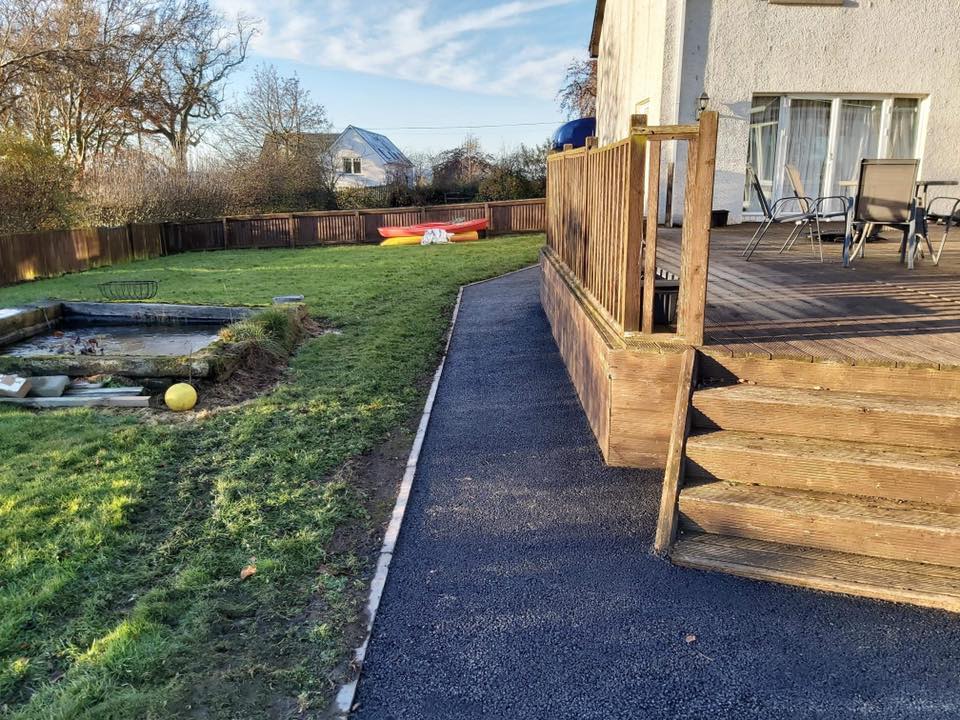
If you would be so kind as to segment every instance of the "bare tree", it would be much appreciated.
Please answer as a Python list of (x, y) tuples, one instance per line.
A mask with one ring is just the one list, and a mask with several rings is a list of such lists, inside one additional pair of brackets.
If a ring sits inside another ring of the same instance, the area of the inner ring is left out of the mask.
[(76, 38), (65, 38), (49, 32), (47, 20), (60, 5), (55, 0), (4, 0), (0, 5), (0, 118), (7, 124), (11, 124), (11, 112), (24, 95), (24, 87), (29, 77), (45, 63), (65, 60), (67, 56), (90, 49)]
[(255, 70), (252, 84), (232, 112), (233, 117), (227, 134), (234, 146), (251, 151), (265, 148), (290, 154), (299, 152), (308, 144), (311, 149), (323, 143), (314, 141), (313, 135), (327, 131), (330, 127), (324, 106), (313, 101), (308, 90), (302, 86), (297, 76), (281, 77), (274, 66), (264, 64)]
[[(123, 146), (135, 129), (130, 120), (129, 107), (149, 68), (165, 47), (177, 40), (177, 29), (170, 21), (175, 9), (174, 0), (155, 2), (148, 0), (109, 0), (99, 3), (94, 0), (80, 0), (74, 3), (64, 3), (52, 16), (51, 30), (65, 37), (80, 38), (80, 47), (74, 50), (72, 62), (51, 64), (35, 75), (35, 105), (52, 123), (51, 134), (63, 154), (82, 176), (90, 159), (113, 153)], [(39, 128), (43, 117), (35, 117), (35, 126)], [(45, 109), (40, 101), (46, 99), (51, 106)]]
[(177, 169), (186, 170), (188, 149), (200, 143), (208, 127), (208, 121), (219, 118), (223, 113), (225, 82), (245, 59), (249, 43), (256, 31), (255, 22), (239, 15), (231, 28), (225, 27), (223, 16), (212, 9), (207, 0), (184, 0), (170, 21), (177, 30), (176, 41), (166, 45), (151, 63), (135, 105), (135, 112), (141, 132), (162, 138), (169, 145)]
[(33, 7), (13, 5), (24, 0), (13, 0), (4, 10), (12, 20), (3, 26), (9, 31), (0, 38), (0, 55), (6, 57), (6, 93), (3, 99), (6, 124), (15, 126), (66, 159), (81, 178), (90, 160), (121, 149), (134, 129), (129, 110), (148, 69), (163, 49), (177, 40), (178, 27), (171, 21), (177, 10), (176, 0), (74, 0), (67, 2), (43, 2)]
[(581, 60), (573, 59), (567, 68), (563, 83), (556, 97), (562, 110), (571, 118), (590, 117), (594, 116), (596, 107), (597, 87), (597, 65), (596, 60), (592, 59)]
[(336, 135), (328, 132), (329, 124), (324, 107), (313, 100), (296, 76), (282, 77), (273, 66), (264, 64), (255, 69), (252, 82), (240, 99), (230, 108), (225, 121), (218, 129), (220, 151), (233, 171), (243, 195), (252, 206), (281, 210), (314, 209), (332, 206), (339, 172), (330, 148)]

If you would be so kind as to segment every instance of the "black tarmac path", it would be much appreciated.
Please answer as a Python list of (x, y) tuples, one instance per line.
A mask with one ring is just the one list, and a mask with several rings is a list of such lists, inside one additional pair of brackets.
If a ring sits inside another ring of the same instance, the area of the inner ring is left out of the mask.
[(556, 347), (538, 297), (539, 270), (531, 269), (466, 289), (402, 529), (360, 680), (355, 719), (577, 718), (696, 719), (801, 718), (960, 718), (960, 617), (945, 613), (836, 596), (675, 567), (650, 554), (661, 476), (660, 472), (606, 468)]

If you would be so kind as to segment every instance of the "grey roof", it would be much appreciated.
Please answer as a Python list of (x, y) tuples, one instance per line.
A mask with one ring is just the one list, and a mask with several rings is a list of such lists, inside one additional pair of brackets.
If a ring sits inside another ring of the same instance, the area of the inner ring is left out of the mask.
[(340, 133), (303, 133), (302, 137), (305, 142), (316, 145), (317, 149), (326, 149), (334, 143), (340, 135)]
[[(330, 148), (340, 135), (340, 133), (300, 133), (299, 138), (302, 143), (316, 152), (322, 152)], [(281, 146), (280, 137), (274, 134), (265, 136), (262, 148), (265, 151), (273, 151)]]
[(383, 135), (351, 125), (344, 130), (344, 133), (351, 129), (357, 132), (372, 149), (387, 163), (392, 163), (404, 165), (413, 165), (410, 161), (389, 138)]

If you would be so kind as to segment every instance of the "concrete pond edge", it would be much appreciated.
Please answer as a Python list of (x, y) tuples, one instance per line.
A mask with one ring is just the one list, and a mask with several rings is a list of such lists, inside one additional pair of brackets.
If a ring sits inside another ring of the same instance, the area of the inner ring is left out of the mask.
[(420, 454), (427, 430), (445, 364), (447, 360), (465, 289), (536, 268), (537, 263), (493, 277), (460, 286), (446, 337), (444, 349), (429, 390), (415, 437), (408, 457), (396, 502), (391, 515), (378, 556), (375, 573), (371, 582), (366, 609), (367, 619), (364, 641), (355, 649), (351, 665), (354, 669), (354, 679), (340, 687), (334, 700), (333, 709), (336, 717), (347, 718), (353, 707), (367, 649), (375, 622), (378, 609), (385, 587), (390, 565), (399, 535), (415, 477)]

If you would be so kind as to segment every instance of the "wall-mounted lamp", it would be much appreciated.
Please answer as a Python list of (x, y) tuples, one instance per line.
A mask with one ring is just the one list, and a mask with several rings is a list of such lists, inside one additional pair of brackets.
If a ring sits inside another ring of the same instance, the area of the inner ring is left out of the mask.
[(697, 119), (699, 120), (703, 112), (707, 109), (708, 103), (710, 98), (704, 90), (698, 98), (698, 102)]

